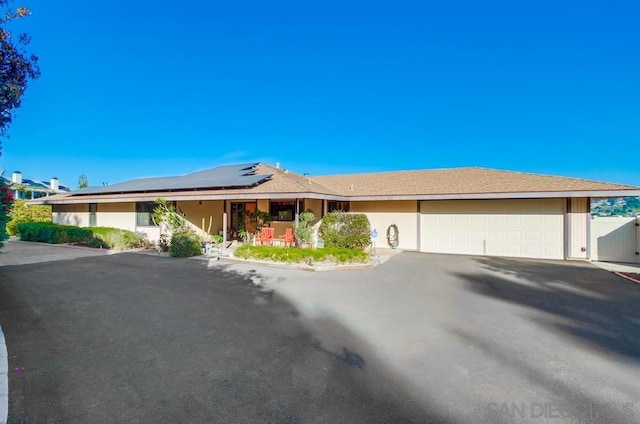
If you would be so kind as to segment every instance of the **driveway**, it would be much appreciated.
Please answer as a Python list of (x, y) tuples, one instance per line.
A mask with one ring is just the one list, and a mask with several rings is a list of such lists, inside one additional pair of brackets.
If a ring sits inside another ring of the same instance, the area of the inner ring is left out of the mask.
[(638, 422), (640, 418), (640, 335), (639, 286), (588, 264), (404, 253), (371, 270), (324, 272), (317, 273), (271, 267), (125, 253), (29, 265), (0, 267), (0, 317), (9, 353), (9, 423), (147, 423), (272, 422), (276, 423), (527, 422)]

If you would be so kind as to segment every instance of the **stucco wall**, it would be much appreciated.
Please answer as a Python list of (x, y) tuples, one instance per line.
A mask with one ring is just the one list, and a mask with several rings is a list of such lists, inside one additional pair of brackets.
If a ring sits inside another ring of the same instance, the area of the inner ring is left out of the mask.
[(210, 217), (212, 221), (210, 234), (218, 234), (223, 225), (223, 201), (204, 201), (200, 202), (196, 201), (178, 201), (177, 206), (178, 210), (184, 213), (188, 221), (195, 227), (200, 230), (202, 229), (204, 217), (204, 231), (206, 232), (209, 228)]
[(418, 201), (350, 201), (350, 211), (354, 213), (364, 213), (368, 216), (372, 229), (376, 229), (378, 233), (378, 238), (376, 242), (376, 247), (383, 248), (389, 247), (386, 240), (386, 233), (389, 226), (394, 224), (398, 227), (399, 241), (398, 249), (414, 250), (418, 250), (419, 219), (418, 206)]
[(319, 199), (306, 199), (305, 202), (305, 211), (310, 209), (314, 214), (317, 220), (321, 219), (322, 215), (323, 207), (323, 201)]
[(89, 225), (89, 204), (70, 204), (68, 205), (52, 205), (52, 219), (54, 223), (65, 225), (71, 225), (85, 227)]
[(96, 226), (105, 227), (110, 227), (124, 229), (136, 232), (136, 220), (135, 203), (131, 202), (127, 203), (105, 203), (97, 204), (96, 221)]

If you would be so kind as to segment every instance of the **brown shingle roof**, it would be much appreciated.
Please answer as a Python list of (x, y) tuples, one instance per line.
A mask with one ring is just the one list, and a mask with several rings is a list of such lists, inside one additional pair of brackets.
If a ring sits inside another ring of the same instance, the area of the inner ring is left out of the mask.
[[(144, 200), (152, 201), (159, 197), (170, 199), (176, 199), (233, 198), (264, 198), (281, 196), (334, 198), (395, 197), (421, 198), (431, 196), (444, 196), (485, 195), (489, 197), (512, 193), (619, 192), (620, 196), (637, 194), (640, 188), (628, 185), (608, 183), (572, 178), (473, 167), (463, 168), (387, 172), (310, 177), (297, 174), (261, 163), (258, 167), (256, 174), (272, 174), (272, 179), (253, 187), (219, 190), (188, 190), (140, 193), (124, 193), (80, 196), (71, 194), (57, 195), (35, 200), (30, 203), (78, 203)], [(634, 194), (625, 194), (624, 190), (634, 190)]]
[(348, 196), (389, 196), (463, 194), (482, 194), (507, 193), (585, 191), (638, 190), (638, 187), (619, 184), (613, 184), (580, 179), (471, 167), (462, 168), (388, 172), (340, 175), (316, 177), (315, 180), (322, 184)]

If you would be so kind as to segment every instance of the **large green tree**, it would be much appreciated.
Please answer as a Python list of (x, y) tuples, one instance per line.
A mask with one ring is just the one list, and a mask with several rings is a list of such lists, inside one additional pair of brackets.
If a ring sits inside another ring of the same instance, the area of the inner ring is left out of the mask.
[(26, 48), (30, 41), (30, 37), (25, 33), (14, 34), (8, 29), (12, 21), (22, 19), (30, 15), (30, 11), (25, 7), (12, 7), (13, 0), (0, 0), (0, 155), (2, 146), (1, 141), (7, 134), (7, 130), (12, 121), (14, 111), (20, 107), (22, 98), (27, 87), (29, 80), (37, 78), (40, 73), (38, 65), (38, 59), (35, 55), (27, 53)]

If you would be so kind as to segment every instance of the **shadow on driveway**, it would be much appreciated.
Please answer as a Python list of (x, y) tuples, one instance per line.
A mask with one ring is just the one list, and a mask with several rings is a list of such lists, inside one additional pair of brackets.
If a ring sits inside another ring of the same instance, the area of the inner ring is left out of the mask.
[(9, 423), (166, 423), (269, 422), (278, 423), (331, 422), (377, 423), (446, 422), (413, 401), (401, 383), (370, 354), (368, 346), (336, 321), (325, 316), (323, 325), (345, 343), (340, 350), (325, 349), (302, 324), (295, 308), (274, 293), (254, 285), (249, 278), (224, 268), (207, 269), (204, 262), (125, 253), (116, 255), (30, 265), (0, 267), (0, 322), (5, 332), (10, 364)]
[(588, 343), (582, 345), (603, 352), (616, 354), (640, 365), (640, 307), (640, 287), (610, 273), (585, 264), (532, 261), (495, 258), (477, 258), (475, 262), (495, 274), (490, 278), (476, 274), (457, 274), (468, 282), (471, 289), (480, 294), (534, 309), (546, 313), (546, 318), (540, 322), (554, 332), (563, 332), (570, 336), (580, 339)]
[[(530, 340), (531, 345), (547, 344), (550, 354), (554, 346), (563, 346), (557, 352), (556, 372), (551, 372), (539, 363), (523, 359), (522, 351), (514, 350), (508, 338), (499, 343), (483, 336), (452, 327), (451, 332), (465, 342), (478, 348), (486, 355), (503, 364), (505, 370), (513, 370), (535, 385), (542, 387), (562, 402), (533, 405), (526, 405), (525, 409), (534, 406), (555, 408), (553, 416), (548, 409), (540, 417), (554, 416), (563, 422), (577, 422), (594, 423), (598, 422), (619, 423), (636, 422), (637, 416), (636, 408), (638, 399), (628, 397), (607, 388), (609, 383), (601, 380), (600, 387), (589, 388), (578, 383), (586, 378), (577, 374), (573, 379), (567, 347), (603, 358), (592, 362), (591, 376), (595, 377), (603, 373), (601, 363), (619, 362), (621, 368), (628, 366), (632, 369), (640, 366), (640, 308), (640, 290), (637, 285), (585, 263), (567, 263), (495, 258), (473, 258), (475, 262), (487, 272), (469, 273), (455, 273), (473, 293), (524, 308), (526, 319), (554, 336), (554, 340)], [(504, 405), (497, 404), (493, 422), (505, 422), (505, 411), (498, 409)], [(557, 340), (565, 340), (562, 345), (557, 344)]]

